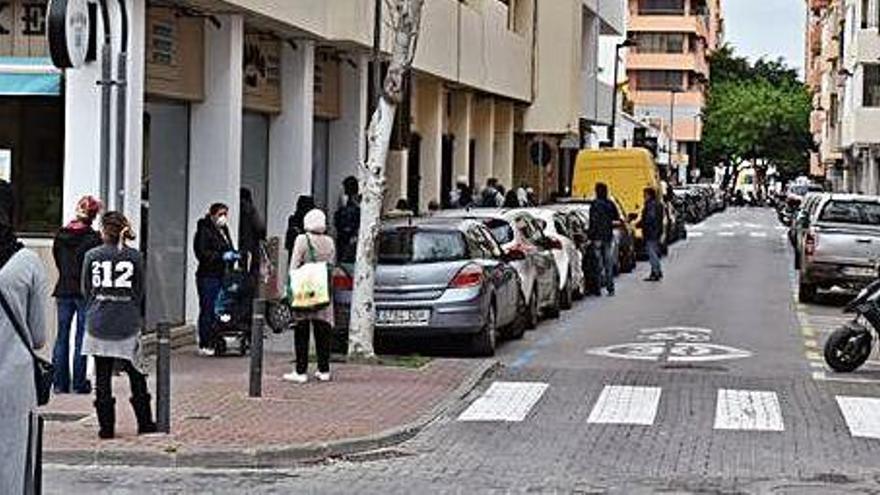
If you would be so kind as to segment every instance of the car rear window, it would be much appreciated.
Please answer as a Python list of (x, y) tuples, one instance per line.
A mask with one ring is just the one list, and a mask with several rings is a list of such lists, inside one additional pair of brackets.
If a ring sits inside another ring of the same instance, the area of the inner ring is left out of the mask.
[(880, 203), (870, 202), (848, 201), (830, 201), (824, 208), (819, 218), (820, 221), (851, 224), (876, 225), (880, 225)]
[(380, 234), (378, 259), (381, 264), (427, 263), (460, 260), (467, 258), (467, 247), (462, 233), (458, 231), (423, 230), (412, 228), (403, 228), (394, 230), (384, 231)]
[(489, 219), (484, 222), (484, 224), (489, 230), (496, 241), (500, 244), (506, 244), (514, 240), (514, 233), (510, 224), (506, 221), (498, 219)]

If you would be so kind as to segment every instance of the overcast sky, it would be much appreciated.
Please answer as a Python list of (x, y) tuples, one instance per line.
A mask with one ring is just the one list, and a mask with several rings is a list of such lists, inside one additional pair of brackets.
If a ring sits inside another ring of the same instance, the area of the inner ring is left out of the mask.
[(790, 66), (802, 69), (804, 64), (804, 52), (805, 0), (722, 0), (722, 11), (725, 19), (726, 33), (726, 41), (735, 46), (736, 52), (754, 59), (764, 56), (774, 59), (782, 55)]

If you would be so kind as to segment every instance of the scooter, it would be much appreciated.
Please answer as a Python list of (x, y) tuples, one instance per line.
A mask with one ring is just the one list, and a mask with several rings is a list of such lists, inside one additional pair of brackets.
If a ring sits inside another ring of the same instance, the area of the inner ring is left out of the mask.
[(825, 344), (824, 351), (825, 362), (836, 372), (852, 372), (866, 362), (878, 337), (880, 329), (880, 278), (866, 287), (851, 301), (844, 307), (844, 313), (855, 314), (853, 320), (836, 329), (829, 337)]

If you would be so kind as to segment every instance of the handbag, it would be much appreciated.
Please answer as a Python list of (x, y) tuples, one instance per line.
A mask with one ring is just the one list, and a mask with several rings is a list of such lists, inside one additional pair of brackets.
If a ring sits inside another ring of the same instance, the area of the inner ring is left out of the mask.
[(8, 317), (21, 341), (28, 351), (33, 361), (34, 377), (36, 396), (38, 406), (42, 406), (48, 403), (50, 398), (53, 382), (54, 368), (52, 364), (35, 353), (27, 338), (23, 327), (15, 316), (8, 302), (0, 290), (0, 305)]
[(331, 301), (329, 278), (329, 266), (327, 262), (318, 261), (309, 235), (305, 234), (308, 245), (311, 261), (295, 269), (290, 269), (290, 304), (293, 309), (299, 311), (311, 311), (328, 307)]

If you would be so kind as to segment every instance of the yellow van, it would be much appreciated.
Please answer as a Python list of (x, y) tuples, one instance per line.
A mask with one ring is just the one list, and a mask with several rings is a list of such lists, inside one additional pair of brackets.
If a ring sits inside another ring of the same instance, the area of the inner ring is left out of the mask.
[[(595, 194), (594, 190), (597, 183), (605, 183), (609, 189), (609, 193), (617, 198), (622, 203), (627, 215), (635, 214), (639, 220), (644, 202), (644, 189), (649, 186), (657, 191), (659, 201), (663, 201), (663, 190), (658, 169), (650, 152), (643, 148), (634, 148), (585, 150), (578, 153), (573, 177), (572, 194), (573, 198), (592, 198)], [(637, 229), (636, 235), (637, 245), (641, 245), (642, 229)]]

